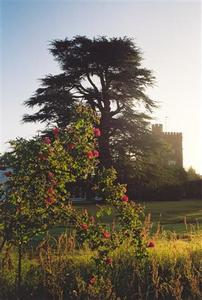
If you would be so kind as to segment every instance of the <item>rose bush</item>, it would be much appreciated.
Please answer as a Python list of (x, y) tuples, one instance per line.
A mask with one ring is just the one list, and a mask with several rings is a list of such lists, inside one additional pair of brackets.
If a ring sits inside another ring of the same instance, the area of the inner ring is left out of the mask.
[[(5, 243), (10, 243), (18, 247), (19, 258), (18, 275), (19, 289), (21, 278), (21, 264), (23, 245), (27, 243), (38, 234), (45, 232), (54, 226), (60, 224), (71, 225), (75, 230), (76, 237), (79, 247), (86, 245), (96, 253), (93, 258), (96, 266), (94, 274), (89, 274), (89, 279), (85, 286), (93, 285), (96, 290), (96, 283), (104, 280), (112, 269), (113, 263), (111, 252), (128, 237), (134, 247), (134, 255), (143, 259), (146, 255), (146, 245), (141, 237), (142, 224), (140, 216), (143, 212), (141, 207), (130, 201), (126, 193), (126, 187), (116, 182), (116, 171), (112, 169), (102, 169), (98, 164), (99, 153), (97, 139), (101, 134), (100, 129), (93, 126), (99, 123), (99, 119), (91, 109), (80, 106), (75, 108), (78, 116), (70, 126), (65, 129), (54, 128), (45, 136), (29, 140), (19, 139), (10, 142), (12, 150), (1, 157), (1, 164), (12, 168), (14, 172), (6, 172), (7, 180), (1, 187), (0, 218), (0, 229), (2, 240), (1, 249)], [(87, 180), (93, 175), (94, 184), (92, 188), (104, 200), (106, 205), (101, 207), (97, 214), (96, 219), (85, 210), (79, 213), (71, 204), (70, 197), (70, 192), (67, 185), (82, 180)], [(101, 216), (114, 212), (116, 226), (111, 227), (99, 221)]]
[[(71, 211), (69, 203), (69, 194), (65, 184), (74, 182), (79, 179), (83, 179), (92, 173), (97, 163), (95, 160), (89, 160), (85, 154), (89, 151), (94, 151), (96, 144), (94, 137), (93, 128), (92, 124), (97, 121), (96, 115), (81, 107), (77, 107), (78, 120), (65, 130), (61, 131), (57, 128), (54, 128), (50, 136), (40, 137), (31, 140), (19, 139), (11, 142), (12, 151), (5, 154), (1, 159), (3, 164), (13, 168), (13, 172), (4, 172), (8, 179), (1, 187), (1, 202), (0, 206), (1, 218), (1, 231), (3, 238), (3, 242), (8, 241), (16, 244), (21, 243), (25, 243), (36, 234), (44, 231), (56, 223), (60, 223)], [(65, 145), (76, 145), (70, 148)]]

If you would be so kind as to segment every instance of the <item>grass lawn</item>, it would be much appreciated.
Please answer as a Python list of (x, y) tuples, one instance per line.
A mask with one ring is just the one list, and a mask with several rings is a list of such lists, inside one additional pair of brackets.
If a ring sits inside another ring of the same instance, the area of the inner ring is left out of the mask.
[[(163, 230), (175, 232), (178, 234), (183, 235), (192, 231), (198, 230), (202, 231), (202, 200), (196, 200), (192, 200), (170, 201), (155, 201), (140, 203), (145, 207), (145, 211), (146, 215), (151, 214), (152, 232), (156, 232), (157, 227), (159, 222)], [(89, 213), (95, 216), (97, 211), (102, 204), (72, 204), (79, 209), (88, 209)], [(56, 237), (69, 230), (67, 228), (60, 226), (50, 230), (50, 234)], [(102, 223), (111, 224), (113, 215), (109, 216), (106, 216), (101, 219)], [(42, 236), (36, 236), (33, 241), (32, 244), (38, 243), (39, 240), (41, 240)], [(187, 224), (187, 229), (185, 223), (185, 217)]]
[(183, 200), (179, 201), (167, 201), (161, 202), (157, 201), (145, 203), (146, 213), (151, 213), (152, 222), (156, 223), (160, 222), (164, 230), (171, 230), (177, 232), (183, 232), (187, 231), (185, 224), (185, 218), (188, 225), (188, 229), (190, 229), (194, 226), (195, 227), (199, 227), (199, 229), (202, 229), (202, 200)]
[[(190, 231), (189, 225), (196, 226), (198, 222), (198, 228), (202, 231), (202, 201), (198, 200), (184, 200), (182, 201), (150, 202), (142, 203), (146, 208), (146, 214), (150, 214), (155, 228), (159, 221), (165, 230), (175, 231), (178, 235), (168, 233), (154, 236), (154, 248), (148, 248), (148, 259), (141, 265), (142, 273), (138, 267), (138, 261), (134, 262), (134, 250), (133, 245), (126, 240), (116, 249), (110, 254), (113, 262), (113, 268), (108, 269), (108, 273), (105, 274), (112, 285), (114, 293), (116, 292), (116, 299), (136, 299), (135, 295), (141, 295), (141, 299), (166, 299), (201, 300), (202, 294), (201, 286), (202, 232), (196, 232), (191, 236), (186, 233)], [(102, 282), (97, 285), (95, 290), (92, 289), (86, 284), (95, 270), (95, 262), (92, 258), (96, 253), (87, 247), (76, 248), (73, 241), (63, 236), (57, 241), (50, 240), (48, 247), (47, 244), (43, 244), (40, 254), (35, 250), (35, 246), (41, 240), (42, 236), (32, 244), (33, 248), (24, 253), (22, 267), (22, 275), (23, 280), (22, 289), (23, 299), (37, 300), (59, 299), (59, 295), (68, 295), (61, 299), (96, 299), (94, 294), (97, 290), (97, 299), (112, 299), (105, 296), (107, 286)], [(0, 299), (10, 300), (15, 299), (16, 287), (17, 254), (15, 247), (10, 254), (6, 252), (4, 254), (7, 260), (4, 259), (0, 265)], [(74, 206), (78, 209), (82, 209), (87, 208), (91, 215), (95, 215), (99, 207), (94, 204), (78, 204)], [(53, 229), (50, 234), (57, 237), (62, 233), (70, 229), (61, 226)], [(110, 225), (113, 216), (109, 216), (102, 220)], [(74, 297), (73, 291), (78, 292), (79, 298)], [(185, 216), (188, 229), (187, 231), (184, 221)], [(111, 293), (111, 289), (109, 285), (109, 294)], [(88, 292), (90, 296), (86, 298)], [(102, 294), (102, 298), (98, 297)]]
[[(188, 230), (194, 227), (198, 227), (202, 230), (202, 200), (198, 199), (199, 200), (191, 200), (169, 201), (157, 201), (145, 202), (141, 204), (145, 206), (145, 214), (151, 214), (151, 221), (155, 229), (159, 222), (164, 230), (169, 230), (174, 231), (177, 233), (182, 233), (187, 231), (185, 224), (185, 218), (188, 225)], [(97, 210), (98, 210), (98, 206), (94, 204), (76, 204), (74, 205), (80, 209), (87, 208), (92, 215), (95, 215)], [(103, 218), (103, 222), (107, 223), (111, 221), (111, 216)]]

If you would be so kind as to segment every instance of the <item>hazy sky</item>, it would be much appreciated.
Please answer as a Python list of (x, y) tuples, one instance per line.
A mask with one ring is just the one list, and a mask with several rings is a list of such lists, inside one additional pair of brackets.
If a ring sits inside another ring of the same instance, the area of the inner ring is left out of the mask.
[(37, 0), (15, 1), (3, 0), (1, 4), (1, 117), (0, 126), (1, 152), (7, 149), (6, 141), (21, 136), (28, 138), (32, 136), (37, 130), (42, 128), (42, 125), (21, 124), (22, 115), (27, 111), (23, 105), (23, 101), (29, 98), (39, 85), (38, 79), (49, 73), (55, 74), (59, 72), (58, 66), (48, 51), (49, 42), (54, 39), (84, 35), (91, 37), (99, 35), (114, 36), (125, 36), (132, 37), (143, 52), (144, 66), (153, 70), (156, 78), (156, 86), (148, 91), (149, 95), (160, 103), (160, 108), (154, 112), (155, 122), (163, 123), (167, 131), (183, 131), (184, 166), (188, 168), (191, 164), (198, 172), (202, 173), (202, 94), (201, 85), (202, 81), (201, 70), (202, 65), (201, 58), (201, 1), (163, 1), (95, 1), (81, 1)]

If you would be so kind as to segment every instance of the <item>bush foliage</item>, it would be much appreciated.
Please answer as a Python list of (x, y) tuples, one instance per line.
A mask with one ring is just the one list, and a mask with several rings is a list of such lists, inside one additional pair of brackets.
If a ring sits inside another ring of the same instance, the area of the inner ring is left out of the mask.
[[(84, 288), (97, 282), (104, 282), (106, 274), (109, 274), (113, 264), (111, 253), (122, 244), (126, 236), (133, 245), (135, 258), (140, 262), (147, 257), (146, 245), (141, 235), (142, 229), (141, 215), (143, 212), (141, 207), (129, 201), (125, 186), (119, 184), (116, 180), (116, 173), (114, 169), (102, 169), (97, 167), (99, 152), (97, 148), (97, 139), (100, 135), (100, 130), (93, 125), (99, 120), (93, 111), (81, 106), (76, 107), (77, 119), (63, 131), (55, 127), (49, 135), (28, 140), (20, 139), (11, 142), (12, 151), (7, 153), (0, 160), (14, 171), (5, 173), (8, 179), (1, 187), (0, 218), (0, 227), (2, 239), (1, 248), (6, 244), (16, 246), (18, 250), (18, 268), (17, 272), (18, 292), (18, 300), (21, 296), (22, 266), (23, 250), (36, 235), (46, 232), (57, 224), (63, 224), (72, 228), (75, 232), (76, 247), (88, 247), (94, 254), (92, 258), (95, 268)], [(116, 221), (117, 225), (110, 228), (90, 216), (87, 210), (78, 213), (71, 204), (70, 193), (67, 188), (68, 184), (81, 180), (87, 180), (93, 175), (97, 177), (96, 184), (91, 188), (98, 191), (107, 205), (98, 212), (98, 217), (112, 212), (112, 206), (116, 211)]]

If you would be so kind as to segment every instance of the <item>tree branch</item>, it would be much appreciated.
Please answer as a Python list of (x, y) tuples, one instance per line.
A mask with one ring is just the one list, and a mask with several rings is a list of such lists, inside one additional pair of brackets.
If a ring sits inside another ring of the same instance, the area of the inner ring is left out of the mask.
[(116, 110), (111, 112), (111, 114), (110, 112), (111, 116), (113, 116), (119, 113), (124, 107), (124, 105), (121, 106), (118, 100), (117, 102), (116, 100), (117, 108)]
[(95, 92), (99, 94), (99, 91), (97, 87), (94, 83), (90, 77), (89, 73), (88, 73), (86, 69), (86, 75), (89, 82), (93, 88), (94, 88)]
[(77, 89), (80, 93), (81, 94), (86, 96), (90, 94), (89, 93), (83, 92), (87, 90), (80, 85), (75, 87), (77, 88)]

